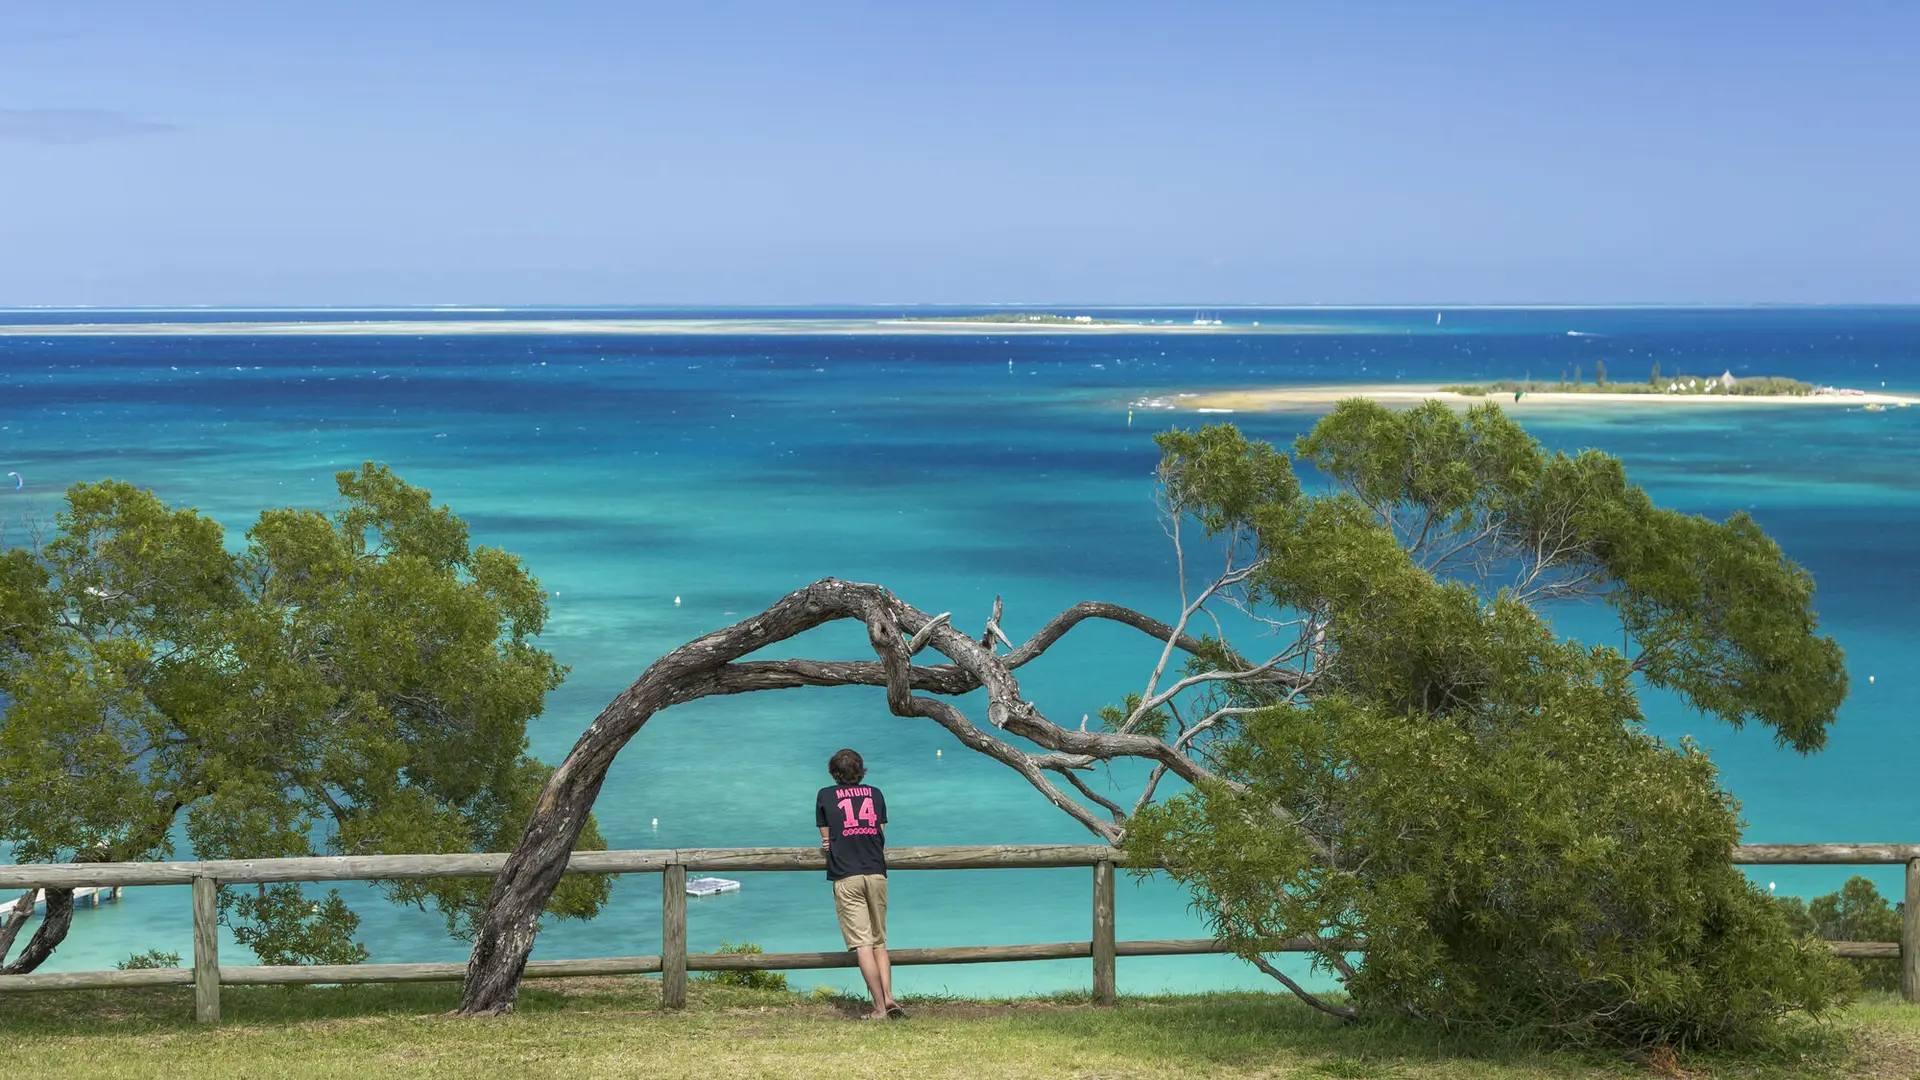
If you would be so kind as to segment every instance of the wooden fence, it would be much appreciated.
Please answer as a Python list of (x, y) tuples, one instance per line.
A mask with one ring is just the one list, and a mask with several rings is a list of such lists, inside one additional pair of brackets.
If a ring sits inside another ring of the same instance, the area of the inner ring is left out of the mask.
[[(221, 885), (494, 876), (508, 859), (504, 853), (319, 857), (164, 863), (37, 864), (0, 866), (0, 894), (28, 888), (189, 884), (192, 888), (193, 967), (0, 975), (0, 993), (70, 989), (193, 985), (198, 1020), (218, 1021), (222, 985), (330, 984), (461, 980), (465, 963), (254, 966), (222, 966), (218, 959), (217, 890)], [(854, 967), (850, 951), (746, 954), (687, 953), (687, 871), (824, 871), (824, 856), (817, 847), (601, 851), (575, 853), (567, 873), (621, 874), (660, 873), (662, 884), (662, 953), (657, 955), (528, 962), (526, 978), (661, 974), (666, 1008), (684, 1008), (688, 971), (793, 970)], [(1091, 959), (1094, 1002), (1111, 1006), (1117, 994), (1116, 957), (1213, 954), (1226, 951), (1214, 939), (1115, 940), (1115, 872), (1125, 856), (1102, 845), (995, 845), (893, 848), (888, 851), (889, 871), (1087, 867), (1093, 869), (1090, 941), (889, 950), (894, 965), (914, 965)], [(1905, 865), (1905, 912), (1900, 942), (1833, 942), (1837, 956), (1900, 960), (1905, 1000), (1920, 1001), (1920, 845), (1741, 845), (1734, 861), (1740, 864)], [(1309, 951), (1314, 943), (1299, 939), (1277, 951)]]

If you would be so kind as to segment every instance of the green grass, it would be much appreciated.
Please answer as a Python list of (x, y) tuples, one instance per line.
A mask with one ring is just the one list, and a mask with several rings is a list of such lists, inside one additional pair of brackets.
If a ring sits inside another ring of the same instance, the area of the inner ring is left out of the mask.
[(224, 1022), (212, 1028), (193, 1024), (190, 994), (182, 990), (76, 992), (10, 996), (0, 1003), (0, 1042), (10, 1074), (33, 1076), (228, 1078), (439, 1077), (689, 1077), (719, 1074), (774, 1079), (821, 1076), (1088, 1078), (1280, 1077), (1418, 1080), (1471, 1077), (1498, 1080), (1664, 1075), (1704, 1077), (1912, 1077), (1920, 1073), (1920, 1008), (1876, 997), (1826, 1022), (1789, 1025), (1776, 1045), (1741, 1057), (1683, 1058), (1674, 1063), (1548, 1051), (1522, 1043), (1469, 1038), (1407, 1023), (1340, 1025), (1278, 995), (1236, 994), (1128, 998), (1113, 1010), (1093, 1010), (1083, 995), (1002, 1001), (926, 998), (907, 1001), (913, 1020), (890, 1023), (854, 1022), (861, 1003), (834, 994), (757, 991), (695, 980), (685, 1013), (661, 1013), (657, 980), (636, 978), (530, 984), (513, 1016), (476, 1020), (449, 1017), (458, 989), (448, 984), (327, 988), (229, 988), (223, 995)]

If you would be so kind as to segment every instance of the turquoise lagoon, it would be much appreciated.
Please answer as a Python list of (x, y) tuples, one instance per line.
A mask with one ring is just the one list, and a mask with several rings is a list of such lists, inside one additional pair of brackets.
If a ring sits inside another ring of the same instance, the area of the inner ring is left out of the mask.
[[(1149, 397), (1212, 387), (1556, 376), (1604, 362), (1615, 380), (1645, 380), (1649, 370), (1782, 375), (1859, 388), (1920, 389), (1920, 309), (1447, 309), (1439, 325), (1432, 309), (1231, 309), (1214, 332), (924, 334), (838, 322), (894, 318), (899, 311), (4, 312), (1, 323), (425, 320), (780, 318), (788, 331), (605, 335), (545, 327), (538, 333), (0, 336), (0, 471), (19, 471), (24, 488), (0, 494), (5, 519), (52, 515), (65, 485), (113, 475), (242, 530), (264, 506), (331, 502), (333, 471), (382, 460), (469, 519), (478, 540), (520, 553), (554, 596), (546, 644), (573, 672), (531, 731), (536, 754), (556, 761), (597, 711), (659, 654), (824, 575), (881, 582), (912, 603), (976, 630), (999, 594), (1016, 640), (1074, 601), (1104, 598), (1164, 614), (1177, 606), (1172, 557), (1152, 505), (1153, 432), (1210, 418), (1128, 406)], [(1920, 409), (1596, 407), (1524, 413), (1530, 430), (1553, 447), (1606, 449), (1663, 503), (1716, 516), (1747, 509), (1817, 578), (1823, 623), (1846, 646), (1854, 687), (1827, 750), (1808, 759), (1776, 749), (1762, 731), (1730, 732), (1657, 695), (1646, 706), (1662, 736), (1696, 735), (1712, 748), (1759, 841), (1920, 841), (1915, 704), (1920, 683)], [(1085, 836), (1003, 767), (968, 753), (933, 725), (890, 717), (877, 691), (835, 688), (706, 700), (656, 716), (617, 762), (597, 809), (603, 831), (618, 848), (810, 844), (809, 806), (833, 749), (857, 746), (889, 796), (895, 844), (1079, 841)], [(892, 943), (911, 946), (1085, 939), (1090, 915), (1088, 871), (903, 873), (894, 880)], [(750, 939), (776, 952), (838, 947), (826, 886), (812, 874), (754, 874), (741, 891), (690, 903), (693, 947)], [(1088, 626), (1022, 673), (1030, 694), (1055, 720), (1072, 721), (1140, 686), (1156, 650), (1121, 628)], [(190, 951), (184, 889), (131, 889), (121, 905), (84, 910), (50, 970), (98, 968), (147, 947)], [(640, 954), (658, 949), (658, 877), (621, 879), (594, 924), (556, 923), (542, 934), (538, 957)], [(1011, 993), (1087, 986), (1086, 963), (902, 969), (906, 992)], [(463, 960), (435, 915), (393, 908), (350, 884), (375, 961)], [(1229, 958), (1138, 958), (1120, 962), (1127, 991), (1263, 985), (1265, 979)], [(1127, 938), (1203, 935), (1176, 889), (1122, 879), (1118, 929)], [(781, 648), (783, 655), (862, 656), (865, 635), (831, 628)], [(1834, 889), (1848, 870), (1779, 868), (1757, 874), (1791, 893)], [(1231, 416), (1253, 435), (1284, 442), (1313, 422), (1307, 412)], [(1189, 310), (1049, 309), (1188, 323)], [(848, 974), (805, 973), (799, 983), (850, 984)]]

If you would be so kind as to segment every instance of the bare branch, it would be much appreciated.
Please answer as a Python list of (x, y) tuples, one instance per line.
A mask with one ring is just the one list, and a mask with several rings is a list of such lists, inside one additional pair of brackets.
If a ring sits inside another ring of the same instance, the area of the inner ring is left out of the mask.
[(1298, 998), (1310, 1006), (1329, 1015), (1348, 1020), (1355, 1019), (1358, 1014), (1352, 1007), (1331, 1004), (1307, 992), (1294, 980), (1282, 972), (1260, 955), (1245, 958), (1259, 970), (1280, 982)]
[(924, 648), (932, 633), (936, 628), (947, 623), (951, 616), (951, 612), (944, 612), (934, 617), (925, 627), (913, 635), (906, 646), (909, 657), (913, 656)]
[(1124, 824), (1128, 816), (1126, 812), (1121, 806), (1095, 791), (1074, 772), (1064, 771), (1063, 773), (1072, 785), (1088, 798), (1109, 811), (1115, 824)]

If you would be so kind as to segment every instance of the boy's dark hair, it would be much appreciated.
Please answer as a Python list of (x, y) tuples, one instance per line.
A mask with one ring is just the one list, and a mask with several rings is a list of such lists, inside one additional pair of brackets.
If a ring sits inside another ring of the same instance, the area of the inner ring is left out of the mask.
[(833, 755), (828, 764), (829, 771), (836, 783), (844, 785), (857, 783), (864, 778), (865, 770), (863, 759), (857, 752), (851, 749), (841, 749)]

